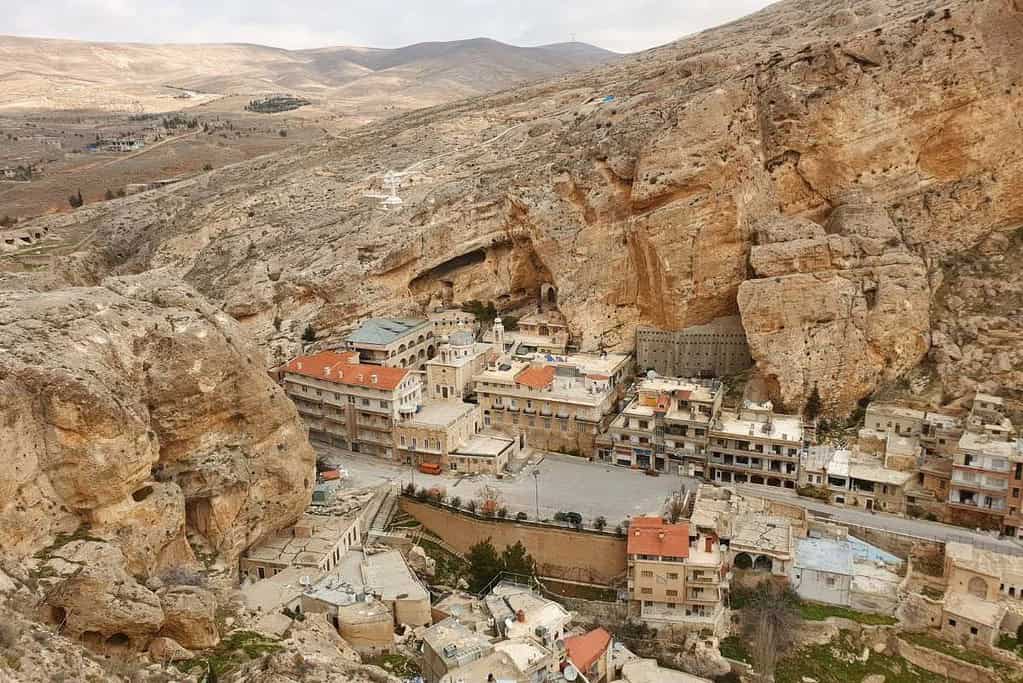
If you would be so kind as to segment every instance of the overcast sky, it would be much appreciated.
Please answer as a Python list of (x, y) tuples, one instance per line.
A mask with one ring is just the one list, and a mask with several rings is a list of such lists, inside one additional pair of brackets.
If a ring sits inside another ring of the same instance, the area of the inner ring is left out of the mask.
[(620, 52), (631, 52), (659, 45), (690, 33), (735, 19), (770, 3), (760, 0), (549, 0), (249, 0), (4, 0), (0, 16), (0, 34), (106, 41), (167, 42), (243, 42), (293, 48), (351, 45), (394, 47), (422, 41), (459, 39), (484, 36), (519, 45), (536, 45), (575, 39)]

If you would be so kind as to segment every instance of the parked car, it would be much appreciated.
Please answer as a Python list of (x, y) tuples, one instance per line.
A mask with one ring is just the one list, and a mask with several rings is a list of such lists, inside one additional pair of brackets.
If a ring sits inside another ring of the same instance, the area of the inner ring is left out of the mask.
[(644, 470), (644, 474), (648, 476), (656, 477), (660, 476), (660, 472), (658, 470), (651, 468)]

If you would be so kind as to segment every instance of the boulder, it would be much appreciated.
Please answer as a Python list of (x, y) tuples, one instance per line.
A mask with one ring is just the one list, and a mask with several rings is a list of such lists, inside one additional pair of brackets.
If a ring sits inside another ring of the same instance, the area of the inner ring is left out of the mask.
[(152, 659), (158, 662), (167, 663), (191, 659), (194, 655), (190, 651), (171, 638), (165, 637), (157, 637), (152, 640), (148, 648), (148, 652)]
[(158, 635), (173, 639), (187, 649), (206, 649), (216, 646), (220, 640), (216, 620), (217, 599), (211, 591), (196, 586), (173, 586), (161, 589), (158, 594), (165, 618)]

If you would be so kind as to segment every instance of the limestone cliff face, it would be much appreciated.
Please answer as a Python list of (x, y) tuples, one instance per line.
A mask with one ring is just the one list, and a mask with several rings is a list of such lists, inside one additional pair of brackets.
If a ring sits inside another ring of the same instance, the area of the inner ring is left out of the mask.
[(107, 279), (98, 287), (43, 289), (38, 281), (15, 278), (0, 281), (0, 453), (0, 536), (3, 554), (25, 558), (50, 545), (58, 533), (71, 534), (85, 524), (91, 537), (117, 547), (130, 575), (144, 577), (196, 562), (185, 529), (199, 533), (228, 565), (254, 541), (292, 522), (303, 510), (310, 496), (314, 456), (293, 406), (266, 375), (260, 352), (246, 339), (238, 324), (187, 286), (162, 274)]
[[(790, 409), (816, 384), (828, 408), (842, 413), (877, 386), (924, 359), (937, 321), (931, 314), (947, 261), (1023, 224), (1023, 153), (1015, 142), (1023, 130), (1023, 7), (1015, 0), (955, 0), (936, 8), (932, 2), (787, 0), (742, 20), (585, 74), (398, 117), (357, 130), (324, 145), (227, 168), (168, 189), (80, 210), (70, 217), (47, 219), (52, 230), (69, 221), (97, 230), (94, 251), (68, 269), (85, 283), (105, 273), (165, 268), (178, 274), (243, 324), (275, 363), (293, 354), (307, 321), (326, 335), (339, 335), (365, 314), (421, 312), (431, 300), (492, 299), (505, 310), (534, 300), (542, 283), (556, 286), (558, 304), (585, 347), (631, 347), (637, 323), (677, 328), (740, 312), (750, 331), (759, 379)], [(772, 219), (806, 220), (824, 229), (771, 244), (757, 243), (758, 226)], [(378, 192), (386, 169), (405, 170), (402, 211), (384, 212), (365, 193)], [(859, 206), (870, 206), (870, 228), (848, 224)], [(1003, 359), (1013, 365), (1023, 342), (998, 339), (1011, 348)], [(994, 348), (979, 327), (976, 348)]]

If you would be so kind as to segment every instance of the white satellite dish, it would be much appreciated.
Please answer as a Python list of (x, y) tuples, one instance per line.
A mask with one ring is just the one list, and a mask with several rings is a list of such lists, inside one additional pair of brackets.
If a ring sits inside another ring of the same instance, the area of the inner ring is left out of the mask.
[(569, 681), (576, 681), (579, 676), (578, 672), (575, 667), (571, 664), (566, 664), (565, 668), (563, 671), (564, 680)]
[(647, 378), (652, 380), (657, 378), (657, 373), (653, 370), (649, 370), (646, 374)]

